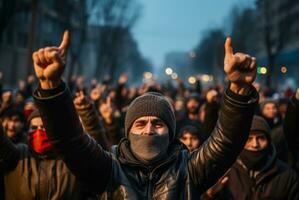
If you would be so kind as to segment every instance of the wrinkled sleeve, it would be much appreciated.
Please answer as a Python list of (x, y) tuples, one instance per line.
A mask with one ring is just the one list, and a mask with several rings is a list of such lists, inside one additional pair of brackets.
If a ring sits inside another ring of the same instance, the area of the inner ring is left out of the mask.
[(107, 143), (106, 132), (103, 124), (98, 113), (97, 113), (95, 108), (94, 105), (89, 102), (88, 102), (81, 108), (79, 108), (75, 107), (80, 118), (85, 131), (88, 134), (98, 142), (98, 144), (100, 144), (103, 149), (107, 150)]
[(50, 141), (58, 155), (62, 157), (67, 166), (78, 179), (88, 184), (94, 192), (100, 193), (104, 191), (111, 174), (112, 159), (110, 154), (102, 149), (102, 147), (93, 139), (89, 135), (84, 133), (82, 126), (80, 122), (74, 106), (70, 92), (63, 82), (58, 88), (50, 90), (43, 90), (39, 87), (34, 93), (34, 98), (40, 113)]
[(188, 164), (188, 169), (191, 179), (195, 185), (203, 192), (213, 185), (232, 165), (241, 151), (248, 137), (249, 132), (255, 108), (258, 101), (258, 94), (254, 88), (252, 87), (248, 95), (238, 95), (227, 89), (223, 97), (218, 120), (214, 129), (211, 135), (199, 149), (191, 153)]

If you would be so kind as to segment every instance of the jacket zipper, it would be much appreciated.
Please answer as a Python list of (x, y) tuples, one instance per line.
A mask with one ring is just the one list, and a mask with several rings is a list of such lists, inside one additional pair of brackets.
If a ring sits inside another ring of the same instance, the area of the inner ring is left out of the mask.
[(148, 185), (147, 194), (148, 198), (146, 199), (151, 200), (152, 199), (153, 191), (152, 192), (153, 188), (152, 178), (152, 174), (153, 173), (149, 172), (148, 181)]

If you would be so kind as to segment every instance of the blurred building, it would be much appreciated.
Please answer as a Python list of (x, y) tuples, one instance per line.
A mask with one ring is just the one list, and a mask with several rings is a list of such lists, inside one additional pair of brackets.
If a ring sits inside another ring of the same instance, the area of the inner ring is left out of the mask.
[[(299, 1), (297, 0), (271, 1), (273, 0), (257, 0), (258, 19), (257, 22), (257, 30), (263, 31), (268, 27), (270, 41), (268, 45), (269, 50), (275, 52), (278, 48), (279, 53), (275, 61), (275, 68), (274, 75), (276, 79), (280, 81), (284, 81), (288, 78), (294, 78), (299, 84), (299, 76), (294, 75), (298, 73), (299, 59), (299, 14)], [(255, 42), (258, 46), (258, 50), (257, 54), (259, 58), (259, 64), (262, 66), (268, 66), (265, 41), (265, 31), (261, 35), (260, 42)]]
[[(41, 47), (47, 46), (51, 46), (59, 44), (61, 40), (62, 34), (65, 28), (69, 27), (75, 30), (80, 28), (80, 20), (78, 20), (81, 12), (79, 12), (84, 4), (80, 1), (67, 1), (49, 0), (45, 1), (31, 0), (11, 0), (13, 7), (8, 9), (11, 9), (11, 13), (7, 17), (7, 24), (4, 28), (0, 38), (0, 71), (2, 71), (4, 75), (4, 80), (6, 84), (12, 85), (16, 85), (16, 82), (20, 79), (24, 79), (28, 74), (33, 72), (33, 69), (31, 61), (31, 51), (35, 50)], [(6, 9), (1, 6), (5, 6), (5, 4), (0, 4), (0, 8), (1, 9)], [(78, 11), (76, 16), (74, 14), (75, 12)]]

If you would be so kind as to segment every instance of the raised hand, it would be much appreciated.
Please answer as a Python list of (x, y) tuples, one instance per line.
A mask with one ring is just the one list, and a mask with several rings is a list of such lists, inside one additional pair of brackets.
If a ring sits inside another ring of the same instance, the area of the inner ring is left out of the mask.
[(102, 102), (99, 108), (100, 113), (103, 118), (107, 124), (111, 124), (113, 120), (113, 116), (115, 109), (114, 111), (114, 106), (112, 105), (111, 98), (109, 97), (107, 97), (106, 102)]
[(102, 92), (102, 87), (104, 87), (99, 84), (97, 84), (97, 86), (91, 90), (90, 95), (90, 99), (95, 102), (99, 100), (101, 98)]
[(126, 73), (122, 73), (119, 77), (118, 82), (118, 84), (122, 85), (126, 83), (128, 80), (128, 75)]
[(84, 109), (88, 104), (89, 106), (89, 101), (87, 97), (84, 95), (83, 91), (80, 91), (76, 93), (76, 96), (74, 100), (74, 104), (77, 110), (78, 109)]
[(35, 73), (40, 82), (42, 88), (45, 89), (49, 89), (57, 87), (61, 82), (61, 78), (62, 74), (64, 71), (66, 63), (66, 59), (68, 47), (70, 43), (70, 34), (67, 30), (66, 32), (65, 30), (62, 41), (59, 47), (50, 47), (42, 48), (32, 54), (34, 65)]
[(217, 101), (217, 97), (218, 93), (215, 89), (213, 89), (209, 90), (206, 94), (206, 99), (208, 103), (212, 103), (216, 101)]
[(240, 94), (245, 94), (249, 89), (254, 81), (256, 77), (256, 58), (244, 53), (236, 53), (234, 54), (232, 46), (232, 40), (229, 36), (226, 40), (225, 45), (224, 71), (225, 71), (227, 78), (230, 82), (231, 83), (230, 88), (233, 92)]

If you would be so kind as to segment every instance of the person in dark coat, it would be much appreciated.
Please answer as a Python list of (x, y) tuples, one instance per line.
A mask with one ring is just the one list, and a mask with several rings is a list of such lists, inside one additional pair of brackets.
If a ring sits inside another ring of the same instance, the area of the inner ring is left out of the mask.
[(59, 158), (53, 150), (52, 146), (49, 142), (38, 110), (35, 110), (29, 117), (28, 145), (22, 144), (15, 145), (6, 137), (1, 128), (0, 137), (0, 173), (4, 175), (4, 194), (6, 200), (26, 199), (27, 200), (36, 199), (47, 200), (51, 200), (62, 199), (60, 200), (76, 199), (80, 200), (85, 199), (97, 199), (97, 196), (88, 192), (83, 188), (85, 188), (83, 184), (78, 182), (76, 178), (70, 171), (61, 158)]
[(244, 148), (236, 162), (230, 170), (227, 176), (228, 178), (227, 186), (230, 192), (230, 197), (220, 199), (251, 200), (258, 200), (262, 199), (273, 200), (279, 199), (290, 200), (295, 200), (299, 199), (299, 180), (296, 172), (285, 163), (277, 159), (275, 148), (271, 141), (270, 134), (269, 135), (270, 129), (266, 121), (262, 117), (254, 116), (249, 137), (244, 147)]
[(10, 109), (5, 110), (2, 114), (1, 118), (5, 136), (9, 138), (14, 144), (25, 143), (27, 143), (27, 138), (24, 129), (26, 122), (25, 124), (25, 119), (23, 113), (19, 110), (14, 108), (10, 108)]
[(285, 162), (288, 162), (288, 147), (286, 139), (284, 133), (282, 123), (282, 119), (279, 112), (277, 102), (271, 99), (266, 100), (260, 104), (261, 115), (267, 122), (270, 128), (270, 134), (272, 142), (274, 145), (276, 149), (277, 153), (277, 157), (281, 160)]
[(298, 88), (294, 96), (289, 100), (287, 110), (283, 127), (285, 135), (291, 154), (291, 160), (290, 164), (297, 172), (299, 175), (299, 133), (298, 135), (299, 129), (299, 88)]
[(225, 45), (226, 54), (224, 64), (224, 70), (230, 84), (224, 95), (217, 124), (209, 139), (201, 147), (190, 154), (174, 140), (176, 126), (173, 108), (167, 99), (161, 94), (150, 92), (136, 98), (128, 108), (125, 120), (125, 138), (110, 152), (105, 151), (91, 138), (84, 133), (75, 110), (70, 93), (61, 78), (66, 62), (67, 49), (70, 43), (69, 33), (65, 32), (62, 43), (59, 47), (48, 47), (33, 53), (35, 72), (40, 82), (38, 89), (34, 92), (34, 97), (41, 114), (50, 141), (58, 154), (62, 156), (65, 162), (78, 179), (88, 184), (89, 188), (96, 193), (103, 194), (102, 198), (114, 199), (116, 194), (119, 199), (198, 199), (203, 192), (217, 181), (231, 166), (241, 151), (247, 139), (254, 110), (258, 100), (258, 95), (252, 84), (256, 76), (256, 59), (241, 53), (233, 54), (231, 38), (227, 38)]

